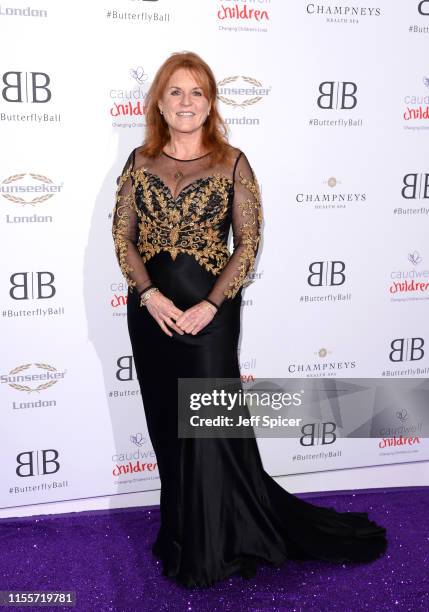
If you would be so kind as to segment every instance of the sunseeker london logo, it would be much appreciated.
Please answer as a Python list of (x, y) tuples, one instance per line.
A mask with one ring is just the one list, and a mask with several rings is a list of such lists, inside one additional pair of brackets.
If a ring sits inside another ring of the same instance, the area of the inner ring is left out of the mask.
[(271, 17), (271, 0), (223, 0), (216, 3), (216, 15), (218, 27), (220, 31), (241, 32), (256, 32), (267, 33)]
[(6, 214), (5, 219), (6, 223), (19, 223), (50, 222), (54, 221), (52, 215), (45, 215), (36, 213), (34, 209), (37, 207), (39, 212), (41, 206), (52, 199), (63, 190), (63, 183), (56, 182), (48, 176), (44, 174), (32, 172), (19, 172), (5, 177), (0, 183), (0, 194), (11, 206), (11, 210), (28, 213), (34, 210), (33, 214)]
[(35, 8), (28, 6), (19, 8), (6, 5), (0, 5), (0, 17), (17, 17), (44, 18), (48, 17), (48, 13), (46, 9)]
[(26, 363), (21, 364), (10, 370), (8, 374), (4, 374), (0, 375), (0, 382), (18, 391), (29, 393), (39, 393), (49, 388), (58, 383), (58, 381), (64, 379), (66, 371), (58, 371), (56, 367), (46, 363)]
[(220, 80), (217, 84), (217, 98), (226, 106), (225, 122), (230, 125), (260, 125), (260, 117), (258, 111), (262, 102), (268, 97), (271, 92), (271, 85), (267, 86), (260, 80), (252, 76), (232, 75)]
[[(57, 401), (56, 393), (57, 389), (57, 383), (64, 380), (67, 370), (59, 370), (51, 364), (39, 362), (22, 363), (13, 368), (7, 373), (0, 375), (0, 384), (5, 385), (10, 388), (13, 399), (10, 403), (10, 407), (14, 410), (22, 410), (57, 407)], [(12, 393), (16, 392), (17, 397)]]

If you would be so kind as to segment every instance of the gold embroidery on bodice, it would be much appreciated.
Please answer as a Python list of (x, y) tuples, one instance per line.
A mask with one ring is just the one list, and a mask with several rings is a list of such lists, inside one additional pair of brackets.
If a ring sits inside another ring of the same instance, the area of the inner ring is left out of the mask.
[[(123, 274), (131, 291), (135, 286), (140, 291), (151, 282), (145, 263), (160, 252), (168, 252), (174, 261), (180, 253), (191, 255), (202, 266), (218, 278), (209, 295), (220, 304), (225, 297), (234, 298), (248, 275), (253, 269), (260, 241), (260, 231), (262, 223), (262, 211), (258, 184), (251, 168), (243, 153), (238, 157), (231, 178), (220, 172), (196, 178), (187, 185), (174, 197), (171, 188), (157, 175), (143, 165), (135, 170), (133, 153), (119, 178), (115, 204), (112, 230), (117, 257)], [(232, 224), (235, 251), (231, 254), (227, 245), (229, 231)]]
[(228, 229), (227, 225), (230, 202), (230, 192), (233, 184), (229, 178), (219, 175), (197, 179), (186, 187), (174, 199), (169, 188), (158, 176), (140, 168), (132, 173), (134, 181), (135, 206), (139, 219), (139, 236), (137, 246), (143, 261), (147, 261), (156, 254), (162, 251), (168, 251), (174, 261), (179, 253), (186, 253), (191, 255), (209, 271), (216, 275), (220, 273), (230, 257), (226, 242)]

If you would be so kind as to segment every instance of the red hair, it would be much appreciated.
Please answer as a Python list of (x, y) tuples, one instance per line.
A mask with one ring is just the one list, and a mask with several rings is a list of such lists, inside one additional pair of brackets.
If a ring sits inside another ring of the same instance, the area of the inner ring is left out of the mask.
[(214, 74), (206, 62), (195, 53), (191, 52), (176, 52), (171, 55), (161, 66), (158, 70), (147, 94), (145, 102), (146, 132), (142, 150), (142, 154), (151, 158), (158, 156), (170, 139), (168, 125), (159, 111), (158, 102), (163, 96), (169, 80), (176, 71), (182, 68), (189, 71), (202, 89), (205, 96), (211, 104), (210, 113), (202, 127), (202, 143), (204, 148), (212, 152), (212, 160), (215, 162), (223, 160), (231, 156), (231, 148), (228, 142), (228, 129), (220, 115), (217, 106), (217, 89)]

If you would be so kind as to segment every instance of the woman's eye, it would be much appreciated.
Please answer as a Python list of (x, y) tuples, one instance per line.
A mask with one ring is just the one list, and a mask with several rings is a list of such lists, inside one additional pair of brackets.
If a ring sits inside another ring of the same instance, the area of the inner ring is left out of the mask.
[(193, 93), (195, 94), (193, 95), (200, 96), (202, 95), (202, 92), (198, 91), (194, 91)]
[(177, 95), (181, 93), (177, 90), (173, 90), (171, 93), (171, 95)]

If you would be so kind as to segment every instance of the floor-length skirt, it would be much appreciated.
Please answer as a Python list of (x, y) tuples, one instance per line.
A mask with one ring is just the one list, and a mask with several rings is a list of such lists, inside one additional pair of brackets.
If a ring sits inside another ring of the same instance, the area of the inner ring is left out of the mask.
[[(387, 547), (386, 530), (369, 519), (367, 512), (338, 512), (334, 509), (316, 506), (289, 493), (276, 483), (264, 470), (255, 438), (179, 438), (177, 422), (178, 401), (177, 378), (240, 378), (237, 350), (240, 330), (241, 290), (235, 298), (226, 300), (212, 321), (196, 335), (173, 333), (173, 338), (165, 334), (146, 308), (140, 307), (137, 292), (128, 292), (128, 325), (138, 379), (140, 385), (149, 434), (157, 459), (161, 484), (160, 512), (161, 525), (152, 549), (154, 554), (162, 560), (163, 572), (185, 586), (206, 586), (236, 573), (245, 576), (253, 575), (257, 566), (264, 563), (278, 566), (287, 559), (319, 559), (338, 563), (371, 561), (383, 554)], [(167, 252), (160, 252), (146, 263), (152, 282), (183, 311), (206, 296), (216, 279), (188, 254), (178, 254), (174, 261)]]

